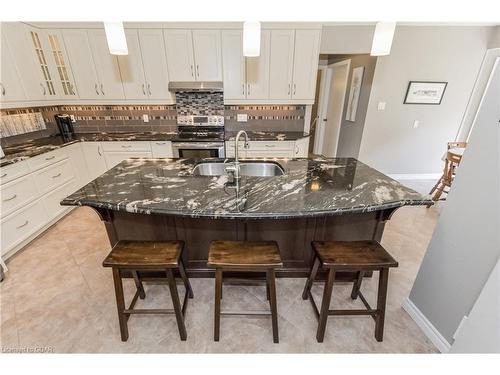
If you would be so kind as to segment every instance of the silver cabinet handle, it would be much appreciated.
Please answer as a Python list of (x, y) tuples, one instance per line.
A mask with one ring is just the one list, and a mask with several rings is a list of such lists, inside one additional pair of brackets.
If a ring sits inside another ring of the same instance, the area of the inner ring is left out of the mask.
[(193, 65), (190, 66), (191, 70), (191, 74), (194, 79)]
[(131, 145), (121, 145), (122, 148), (130, 148), (133, 146)]
[(296, 95), (296, 85), (294, 82), (293, 87), (293, 95)]
[(196, 65), (196, 70), (197, 76), (199, 79), (199, 67), (200, 66)]
[(42, 86), (43, 92), (44, 97), (46, 95), (46, 91), (45, 87), (41, 82), (40, 84), (41, 88)]
[(4, 177), (7, 176), (7, 173), (3, 173), (1, 176), (2, 179)]
[(5, 96), (6, 92), (6, 91), (4, 86), (1, 82), (0, 85), (2, 89), (2, 95)]
[(48, 160), (46, 161), (51, 160), (55, 158), (55, 155), (54, 155), (50, 157), (46, 157), (45, 160)]
[(72, 95), (76, 95), (75, 90), (74, 92), (74, 87), (72, 83), (69, 83), (70, 93)]
[(250, 95), (250, 84), (247, 84), (247, 95)]
[(103, 88), (103, 84), (101, 82), (100, 86), (101, 92), (104, 97), (105, 94)]
[(26, 220), (24, 224), (21, 225), (16, 227), (16, 229), (19, 229), (25, 226), (29, 223), (29, 220)]
[(245, 84), (242, 84), (242, 95), (245, 95)]
[(276, 147), (276, 145), (266, 144), (265, 147), (272, 148)]
[(298, 154), (299, 152), (299, 148), (297, 145), (295, 148), (295, 154)]
[(58, 175), (50, 176), (53, 178), (57, 178), (61, 176), (61, 173), (56, 174)]
[(98, 87), (96, 86), (98, 86), (96, 82), (95, 84), (95, 90), (97, 95), (101, 95), (100, 94), (98, 90)]
[(165, 142), (156, 142), (156, 145), (164, 145), (167, 143)]
[(100, 145), (98, 145), (97, 149), (99, 156), (102, 156), (100, 149)]
[(151, 93), (151, 87), (149, 83), (147, 85), (149, 95), (153, 95)]
[(291, 93), (291, 84), (288, 84), (288, 91), (287, 95), (290, 95)]
[(145, 84), (142, 84), (142, 89), (143, 95), (146, 95), (145, 86)]
[(17, 194), (15, 194), (11, 197), (3, 200), (5, 202), (10, 201), (16, 198), (17, 196)]

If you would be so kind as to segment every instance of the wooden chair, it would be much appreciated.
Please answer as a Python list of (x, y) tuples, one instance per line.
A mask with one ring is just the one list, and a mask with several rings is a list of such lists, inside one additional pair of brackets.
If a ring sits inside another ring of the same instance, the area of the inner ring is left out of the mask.
[(460, 164), (462, 156), (453, 153), (448, 150), (445, 161), (445, 166), (441, 177), (431, 190), (429, 194), (432, 195), (432, 200), (435, 201), (439, 200), (443, 192), (448, 193), (449, 191), (445, 191), (445, 188), (450, 188), (454, 179), (455, 175), (455, 171), (458, 165)]
[[(316, 336), (317, 342), (323, 342), (326, 329), (328, 315), (370, 315), (375, 321), (375, 337), (378, 342), (383, 341), (383, 336), (389, 268), (399, 266), (392, 256), (377, 242), (371, 241), (338, 241), (334, 242), (316, 241), (311, 242), (314, 253), (314, 261), (302, 295), (303, 300), (309, 299), (319, 323)], [(355, 299), (359, 296), (366, 309), (334, 310), (329, 309), (333, 288), (335, 273), (339, 270), (357, 271), (357, 279), (354, 283), (350, 298)], [(377, 304), (376, 310), (371, 307), (360, 290), (364, 272), (379, 271), (379, 278)], [(320, 309), (319, 310), (310, 291), (320, 266), (328, 270)]]
[[(127, 341), (129, 333), (127, 323), (131, 314), (175, 314), (181, 340), (186, 340), (187, 336), (184, 320), (187, 306), (188, 298), (193, 298), (193, 292), (181, 258), (183, 247), (183, 241), (164, 241), (160, 242), (146, 241), (119, 241), (103, 262), (103, 267), (112, 267), (119, 322), (122, 341)], [(138, 298), (144, 299), (146, 295), (139, 272), (147, 270), (158, 270), (165, 271), (174, 309), (133, 309)], [(122, 278), (127, 272), (132, 274), (137, 290), (129, 307), (125, 308)], [(182, 307), (180, 303), (174, 274), (174, 270), (179, 271), (186, 290)]]
[[(279, 343), (277, 306), (275, 282), (275, 269), (283, 266), (277, 243), (273, 241), (213, 241), (210, 245), (208, 259), (208, 266), (215, 268), (216, 272), (215, 279), (215, 298), (214, 321), (214, 341), (219, 341), (220, 333), (220, 319), (221, 315), (271, 315), (272, 319), (273, 341)], [(266, 286), (267, 298), (270, 304), (270, 310), (262, 311), (225, 311), (221, 312), (221, 307), (223, 276), (223, 271), (248, 272), (266, 272)]]

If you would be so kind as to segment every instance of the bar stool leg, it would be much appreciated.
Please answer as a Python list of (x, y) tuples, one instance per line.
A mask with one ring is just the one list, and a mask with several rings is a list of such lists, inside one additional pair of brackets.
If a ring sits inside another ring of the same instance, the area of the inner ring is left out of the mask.
[(389, 269), (385, 268), (380, 270), (378, 290), (377, 305), (377, 314), (375, 332), (375, 336), (376, 340), (380, 342), (383, 341), (383, 336), (385, 315), (386, 301), (387, 293), (388, 279)]
[(220, 308), (221, 304), (222, 284), (222, 269), (218, 268), (217, 267), (215, 277), (215, 297), (214, 320), (214, 341), (219, 341), (220, 331)]
[(333, 289), (333, 284), (335, 277), (335, 270), (330, 267), (324, 289), (321, 308), (320, 312), (318, 328), (316, 337), (318, 342), (323, 342), (326, 329), (326, 325), (329, 311), (329, 307), (332, 293)]
[(118, 315), (120, 329), (121, 335), (121, 341), (127, 341), (128, 339), (127, 315), (124, 313), (125, 307), (122, 280), (121, 281), (120, 270), (117, 268), (112, 268), (116, 300)]
[(191, 298), (195, 297), (194, 296), (192, 288), (189, 280), (185, 271), (184, 265), (182, 259), (179, 262), (179, 271), (184, 284), (186, 289), (186, 293), (188, 293), (188, 297)]
[(166, 272), (170, 291), (175, 313), (179, 331), (180, 337), (182, 341), (186, 340), (187, 336), (181, 305), (179, 299), (175, 278), (173, 274), (172, 269), (167, 269)]
[(269, 283), (267, 279), (267, 273), (266, 275), (266, 298), (269, 302), (270, 298), (270, 296)]
[(364, 276), (364, 272), (363, 271), (359, 271), (358, 273), (357, 271), (357, 278), (353, 285), (353, 288), (351, 294), (351, 299), (353, 299), (353, 300), (357, 299), (359, 291), (361, 286), (362, 280)]
[(308, 298), (308, 294), (312, 287), (314, 281), (316, 277), (317, 272), (319, 268), (320, 264), (319, 258), (315, 256), (311, 270), (308, 278), (306, 282), (302, 296), (302, 299), (305, 300)]
[(139, 296), (141, 299), (145, 299), (145, 291), (141, 280), (139, 279), (137, 271), (132, 271), (132, 273), (136, 287), (139, 292)]
[(276, 294), (275, 279), (275, 273), (274, 269), (269, 269), (266, 274), (268, 289), (269, 289), (270, 305), (272, 317), (273, 339), (273, 343), (279, 343), (278, 323), (277, 306)]

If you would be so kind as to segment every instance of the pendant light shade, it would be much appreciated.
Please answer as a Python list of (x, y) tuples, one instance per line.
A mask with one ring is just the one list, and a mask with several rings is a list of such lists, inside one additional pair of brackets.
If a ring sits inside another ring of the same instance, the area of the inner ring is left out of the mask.
[(124, 28), (122, 22), (104, 22), (105, 32), (109, 50), (112, 55), (128, 55), (128, 51), (125, 33)]
[(396, 23), (397, 22), (377, 22), (373, 38), (371, 53), (372, 56), (382, 56), (390, 54)]
[(243, 55), (247, 57), (255, 57), (260, 56), (261, 27), (260, 22), (256, 21), (248, 21), (244, 22), (243, 31)]

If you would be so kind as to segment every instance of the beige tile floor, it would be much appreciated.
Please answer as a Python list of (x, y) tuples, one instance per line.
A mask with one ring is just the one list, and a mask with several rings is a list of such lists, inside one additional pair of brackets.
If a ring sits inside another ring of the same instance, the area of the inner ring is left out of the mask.
[[(222, 319), (220, 343), (213, 342), (212, 330), (213, 302), (213, 279), (192, 279), (195, 298), (189, 302), (186, 320), (188, 341), (180, 342), (174, 316), (132, 316), (129, 322), (129, 342), (120, 342), (111, 271), (102, 267), (101, 262), (110, 249), (104, 228), (95, 213), (90, 208), (78, 208), (43, 234), (8, 262), (9, 270), (5, 281), (0, 284), (1, 344), (2, 348), (33, 347), (51, 347), (56, 352), (68, 353), (93, 352), (107, 353), (116, 352), (226, 352), (351, 353), (391, 352), (420, 353), (436, 352), (435, 348), (401, 307), (410, 290), (439, 214), (439, 207), (403, 207), (397, 211), (386, 227), (382, 243), (400, 263), (399, 269), (391, 269), (384, 341), (378, 344), (373, 337), (374, 323), (370, 317), (330, 317), (324, 343), (318, 344), (315, 339), (316, 322), (310, 303), (300, 298), (305, 279), (277, 279), (280, 344), (273, 344), (270, 318), (226, 317)], [(223, 308), (260, 309), (266, 307), (264, 286), (243, 286), (229, 285), (224, 287)], [(146, 289), (147, 299), (139, 302), (137, 306), (169, 306), (170, 299), (167, 285), (148, 285)], [(361, 301), (351, 301), (349, 297), (351, 285), (340, 282), (334, 286), (333, 306), (360, 306)], [(375, 276), (364, 282), (362, 289), (369, 301), (375, 301), (377, 280)], [(132, 282), (125, 280), (125, 289), (129, 299), (135, 290)], [(312, 289), (319, 301), (322, 286), (318, 284)]]

